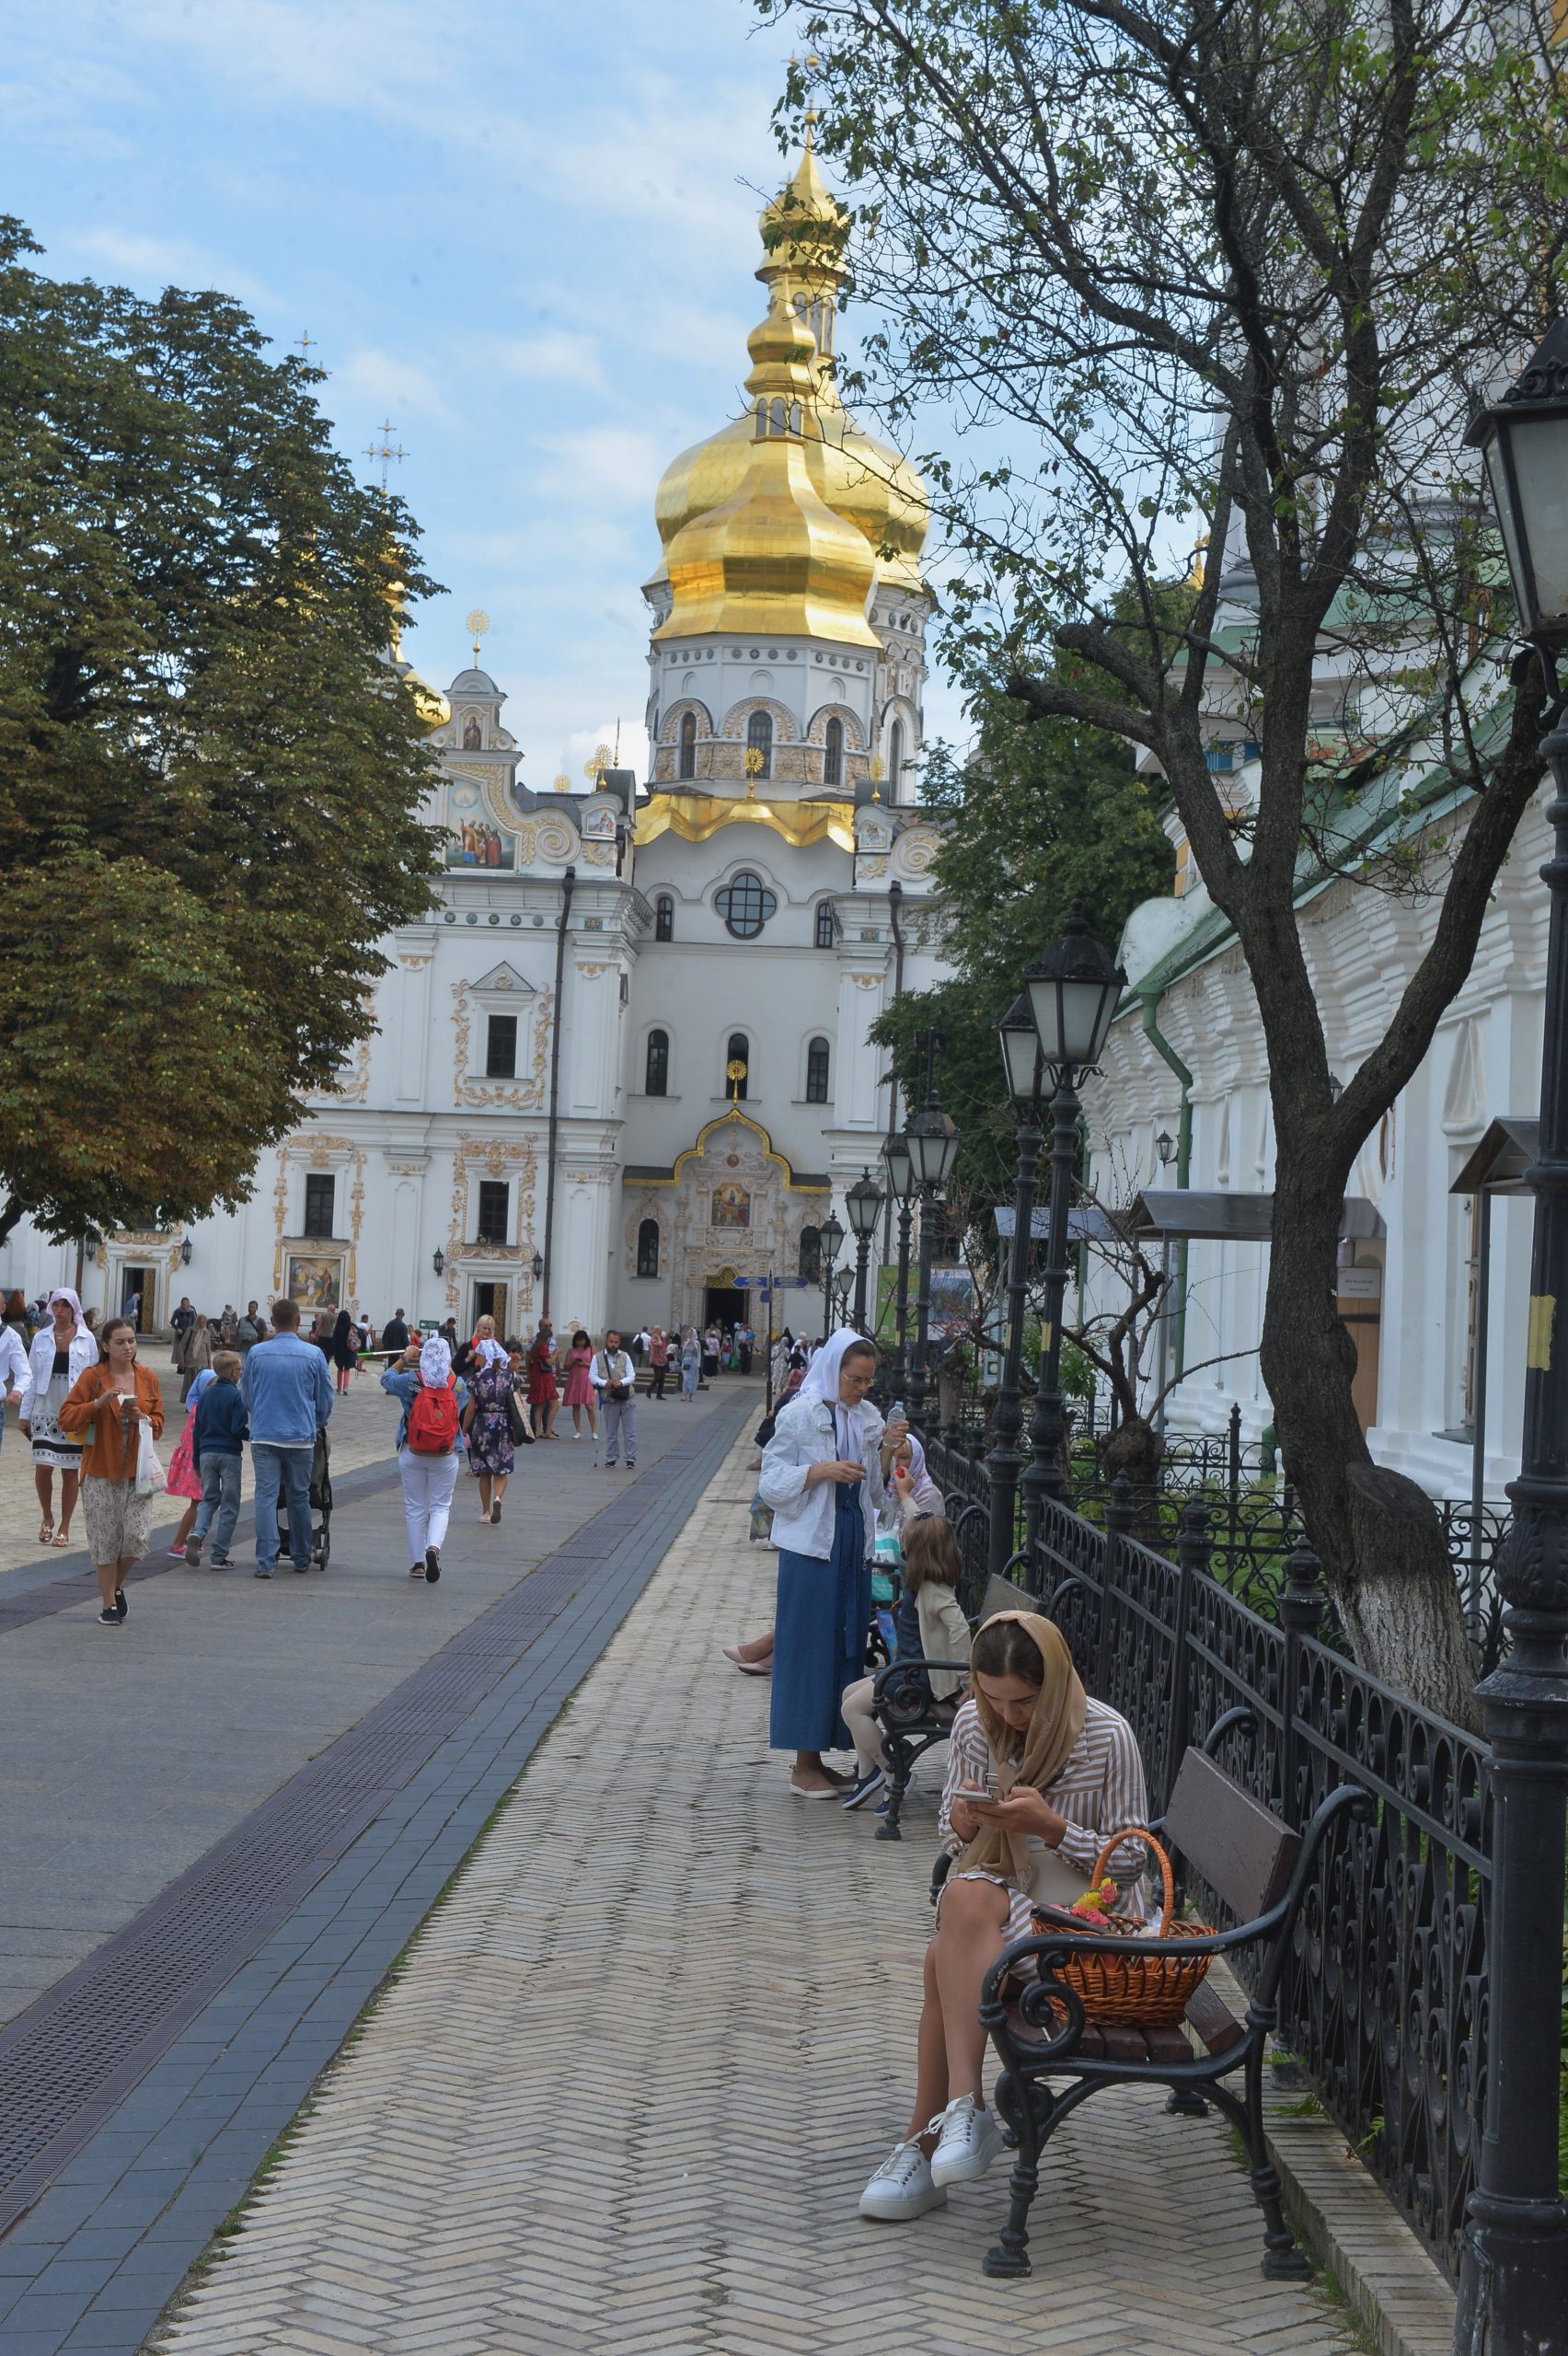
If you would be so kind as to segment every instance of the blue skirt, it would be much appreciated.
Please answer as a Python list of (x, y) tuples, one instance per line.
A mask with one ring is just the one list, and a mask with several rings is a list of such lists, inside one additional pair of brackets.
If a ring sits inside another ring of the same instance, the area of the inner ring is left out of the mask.
[(832, 1554), (824, 1560), (782, 1549), (779, 1553), (770, 1712), (770, 1746), (776, 1750), (813, 1751), (849, 1748), (851, 1739), (839, 1710), (843, 1691), (863, 1676), (871, 1600), (871, 1566), (865, 1553), (865, 1525), (859, 1483), (837, 1488)]

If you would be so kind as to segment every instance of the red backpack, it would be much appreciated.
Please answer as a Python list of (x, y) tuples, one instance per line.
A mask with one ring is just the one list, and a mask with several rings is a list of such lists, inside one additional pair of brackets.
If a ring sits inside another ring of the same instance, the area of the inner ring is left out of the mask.
[(409, 1407), (406, 1441), (411, 1452), (440, 1455), (451, 1452), (458, 1436), (458, 1418), (455, 1378), (449, 1377), (445, 1385), (436, 1388), (421, 1382)]

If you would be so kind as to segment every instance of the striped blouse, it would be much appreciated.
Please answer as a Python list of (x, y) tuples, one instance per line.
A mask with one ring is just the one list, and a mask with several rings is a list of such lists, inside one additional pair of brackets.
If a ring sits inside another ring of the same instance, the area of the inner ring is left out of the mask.
[[(1042, 1795), (1066, 1821), (1058, 1854), (1082, 1874), (1086, 1888), (1104, 1840), (1113, 1831), (1148, 1822), (1144, 1767), (1133, 1731), (1120, 1714), (1090, 1697), (1083, 1730), (1059, 1773)], [(941, 1846), (953, 1857), (966, 1845), (952, 1829), (950, 1811), (961, 1785), (996, 1790), (996, 1765), (974, 1700), (963, 1703), (953, 1722), (939, 1820)], [(1141, 1844), (1128, 1842), (1116, 1852), (1108, 1869), (1123, 1889), (1122, 1911), (1141, 1912), (1141, 1893), (1136, 1888), (1146, 1859)]]

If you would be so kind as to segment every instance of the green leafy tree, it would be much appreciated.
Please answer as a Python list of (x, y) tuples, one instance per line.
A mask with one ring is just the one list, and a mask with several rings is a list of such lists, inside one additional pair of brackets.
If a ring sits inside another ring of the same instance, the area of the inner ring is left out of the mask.
[(1174, 856), (1126, 745), (1099, 730), (1063, 719), (1038, 720), (998, 688), (981, 688), (973, 708), (978, 729), (973, 756), (960, 765), (943, 746), (934, 748), (922, 771), (922, 803), (948, 814), (950, 824), (933, 868), (935, 911), (957, 977), (931, 990), (904, 994), (880, 1019), (871, 1037), (893, 1050), (905, 1102), (915, 1108), (924, 1100), (924, 1033), (933, 1028), (941, 1043), (939, 1073), (942, 1101), (963, 1134), (956, 1187), (983, 1223), (996, 1202), (1009, 1197), (1016, 1163), (1015, 1122), (1009, 1107), (995, 1026), (1019, 992), (1021, 969), (1060, 932), (1074, 899), (1082, 899), (1093, 929), (1113, 944), (1133, 906), (1170, 888)]
[(58, 1238), (98, 1227), (167, 1223), (241, 1201), (258, 1149), (284, 1132), (370, 1029), (380, 935), (429, 907), (436, 837), (416, 814), (433, 774), (419, 690), (393, 656), (399, 599), (432, 588), (411, 560), (416, 528), (398, 504), (362, 490), (334, 450), (301, 361), (271, 362), (250, 318), (222, 294), (168, 292), (151, 304), (120, 289), (48, 280), (24, 259), (39, 250), (17, 222), (0, 221), (0, 1238), (26, 1213)]

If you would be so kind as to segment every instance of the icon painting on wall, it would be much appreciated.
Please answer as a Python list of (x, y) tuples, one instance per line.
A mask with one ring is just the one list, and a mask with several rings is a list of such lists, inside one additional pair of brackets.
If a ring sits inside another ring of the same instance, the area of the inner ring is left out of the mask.
[(716, 1186), (712, 1195), (711, 1224), (717, 1228), (749, 1228), (751, 1221), (751, 1199), (748, 1190), (732, 1182)]
[(304, 1309), (339, 1309), (341, 1305), (340, 1297), (342, 1264), (340, 1258), (317, 1254), (292, 1255), (288, 1262), (287, 1296)]
[(516, 862), (515, 838), (500, 831), (484, 812), (481, 789), (473, 783), (455, 782), (447, 787), (445, 824), (450, 832), (445, 854), (447, 869), (488, 868), (493, 870), (513, 870)]

